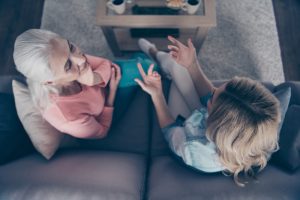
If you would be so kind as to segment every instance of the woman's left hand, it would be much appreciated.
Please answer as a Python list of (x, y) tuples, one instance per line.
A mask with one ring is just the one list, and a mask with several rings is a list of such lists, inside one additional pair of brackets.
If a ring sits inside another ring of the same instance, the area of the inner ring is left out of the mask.
[(112, 69), (111, 78), (109, 84), (109, 92), (107, 97), (106, 106), (108, 106), (113, 107), (116, 94), (119, 83), (121, 79), (121, 71), (119, 66), (113, 63), (112, 64)]
[(112, 69), (110, 82), (109, 84), (110, 92), (115, 91), (117, 90), (119, 83), (121, 79), (121, 70), (119, 66), (117, 65), (118, 64), (112, 63)]

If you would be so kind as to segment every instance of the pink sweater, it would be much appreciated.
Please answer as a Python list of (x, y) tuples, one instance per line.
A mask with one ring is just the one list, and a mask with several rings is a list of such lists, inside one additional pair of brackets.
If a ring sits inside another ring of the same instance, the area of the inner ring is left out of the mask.
[(111, 76), (111, 61), (102, 58), (86, 55), (88, 63), (90, 64), (94, 72), (99, 73), (104, 80), (101, 84), (94, 86), (88, 86), (82, 85), (82, 91), (74, 95), (66, 96), (51, 95), (52, 102), (43, 113), (43, 117), (53, 126), (60, 131), (78, 138), (102, 138), (106, 136), (111, 124), (113, 111), (113, 107), (109, 107), (105, 106), (105, 93), (104, 89), (109, 81)]

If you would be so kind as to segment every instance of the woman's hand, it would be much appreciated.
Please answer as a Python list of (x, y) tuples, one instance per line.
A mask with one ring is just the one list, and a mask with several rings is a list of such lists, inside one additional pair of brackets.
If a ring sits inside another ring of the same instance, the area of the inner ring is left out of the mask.
[(151, 97), (154, 97), (162, 94), (162, 90), (161, 77), (156, 71), (153, 71), (154, 65), (152, 63), (148, 69), (147, 75), (144, 71), (141, 64), (139, 63), (138, 62), (137, 66), (140, 73), (142, 77), (143, 81), (138, 79), (135, 79), (135, 83), (136, 81), (144, 91), (151, 95)]
[(109, 85), (110, 91), (113, 90), (115, 90), (116, 91), (118, 87), (119, 83), (121, 79), (121, 70), (119, 66), (117, 64), (113, 63), (112, 64), (112, 70), (111, 77)]
[(188, 69), (189, 68), (190, 68), (197, 57), (194, 45), (192, 43), (191, 39), (188, 39), (187, 44), (187, 46), (183, 44), (179, 41), (174, 38), (175, 37), (169, 36), (168, 35), (168, 40), (172, 42), (173, 45), (168, 45), (168, 49), (170, 50), (170, 55), (175, 59), (177, 63)]
[(108, 97), (106, 103), (106, 105), (112, 107), (114, 103), (115, 98), (119, 83), (121, 79), (121, 70), (119, 66), (114, 63), (112, 63), (112, 71), (110, 80), (109, 85), (109, 92)]

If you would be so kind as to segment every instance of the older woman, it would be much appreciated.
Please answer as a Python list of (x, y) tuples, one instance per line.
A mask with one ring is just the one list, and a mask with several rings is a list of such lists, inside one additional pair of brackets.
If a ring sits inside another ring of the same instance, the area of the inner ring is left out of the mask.
[[(14, 53), (13, 54), (17, 70), (23, 74), (27, 79), (28, 86), (34, 103), (46, 120), (58, 130), (79, 138), (101, 138), (105, 137), (110, 127), (112, 119), (114, 107), (113, 107), (117, 89), (121, 76), (121, 72), (119, 66), (106, 59), (85, 54), (81, 52), (80, 48), (69, 41), (50, 31), (37, 29), (29, 29), (16, 38)], [(106, 91), (107, 85), (109, 87)]]

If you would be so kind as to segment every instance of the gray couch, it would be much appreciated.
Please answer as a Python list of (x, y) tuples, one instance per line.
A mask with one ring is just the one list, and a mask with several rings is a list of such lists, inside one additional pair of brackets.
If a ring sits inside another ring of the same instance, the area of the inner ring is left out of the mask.
[[(265, 84), (272, 91), (289, 84), (292, 89), (292, 97), (282, 129), (280, 139), (280, 151), (275, 153), (265, 170), (257, 176), (257, 180), (249, 179), (249, 183), (243, 188), (236, 186), (231, 177), (227, 177), (220, 173), (205, 174), (184, 166), (178, 158), (174, 157), (169, 150), (160, 130), (152, 103), (148, 95), (137, 88), (125, 114), (118, 121), (113, 123), (112, 127), (107, 137), (101, 140), (77, 140), (77, 146), (72, 148), (61, 148), (50, 161), (46, 160), (34, 150), (20, 123), (16, 117), (15, 109), (11, 106), (5, 106), (4, 109), (9, 109), (4, 116), (10, 116), (3, 126), (10, 123), (11, 130), (3, 130), (0, 125), (0, 150), (4, 151), (10, 147), (10, 154), (0, 164), (0, 200), (21, 199), (35, 200), (48, 199), (131, 199), (230, 199), (300, 199), (300, 170), (296, 170), (300, 163), (300, 82), (289, 82), (276, 86)], [(0, 78), (0, 92), (11, 96), (11, 79), (16, 77), (6, 76)], [(164, 82), (166, 92), (168, 88), (168, 82)]]

